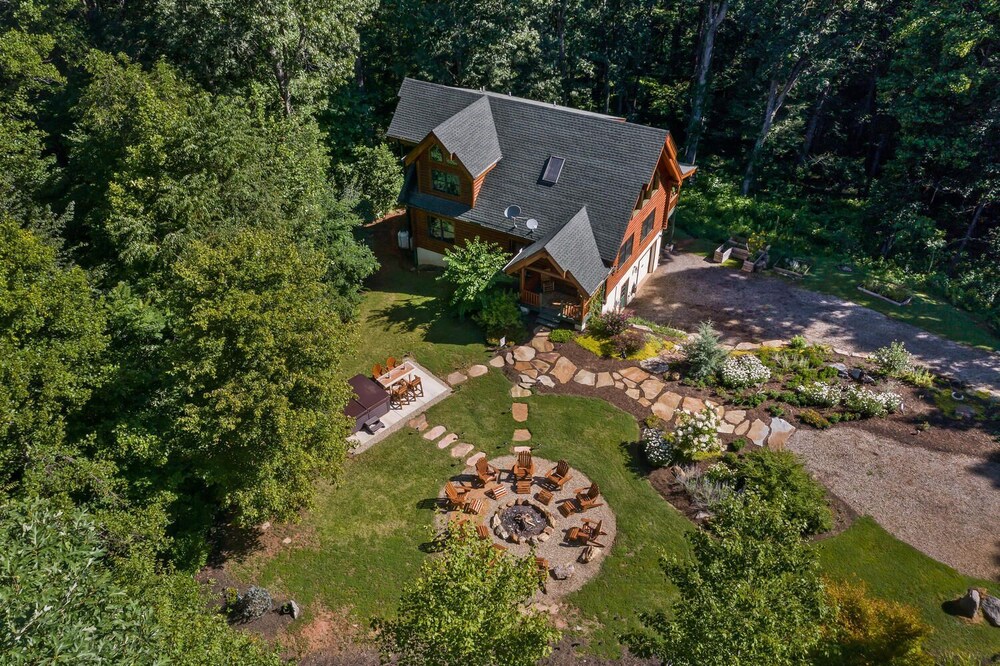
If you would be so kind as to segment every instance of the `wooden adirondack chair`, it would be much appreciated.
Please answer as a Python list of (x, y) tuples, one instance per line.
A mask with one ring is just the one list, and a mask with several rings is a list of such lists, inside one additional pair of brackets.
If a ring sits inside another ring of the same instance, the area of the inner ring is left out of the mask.
[(572, 474), (568, 462), (564, 460), (559, 460), (556, 466), (546, 474), (546, 482), (552, 487), (556, 489), (561, 489), (566, 482), (572, 478)]
[(496, 482), (498, 474), (498, 470), (489, 464), (487, 460), (483, 457), (478, 460), (476, 464), (476, 473), (477, 481), (484, 486), (486, 486), (488, 482)]
[(533, 477), (535, 468), (533, 459), (530, 451), (523, 451), (518, 454), (517, 460), (511, 469), (511, 473), (515, 480), (529, 480)]
[(602, 530), (603, 521), (595, 521), (584, 518), (583, 521), (583, 526), (581, 530), (586, 536), (585, 543), (603, 548), (605, 545), (596, 540), (600, 537), (608, 534)]
[(389, 357), (387, 360), (386, 365), (387, 371), (394, 369), (397, 365), (396, 359), (393, 357)]
[(604, 505), (599, 501), (600, 497), (600, 492), (597, 484), (593, 483), (587, 488), (578, 489), (575, 493), (580, 506), (581, 513), (593, 508)]
[(377, 363), (373, 365), (372, 372), (372, 377), (377, 380), (383, 373), (383, 369), (381, 364)]
[(451, 509), (458, 510), (463, 510), (468, 502), (468, 489), (456, 485), (449, 481), (445, 485), (446, 500)]

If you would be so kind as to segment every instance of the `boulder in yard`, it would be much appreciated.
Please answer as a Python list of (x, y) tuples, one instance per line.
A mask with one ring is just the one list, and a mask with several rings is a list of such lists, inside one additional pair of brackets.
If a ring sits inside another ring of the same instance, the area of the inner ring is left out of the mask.
[(992, 626), (1000, 628), (1000, 598), (989, 595), (985, 595), (981, 600), (980, 609), (984, 617)]

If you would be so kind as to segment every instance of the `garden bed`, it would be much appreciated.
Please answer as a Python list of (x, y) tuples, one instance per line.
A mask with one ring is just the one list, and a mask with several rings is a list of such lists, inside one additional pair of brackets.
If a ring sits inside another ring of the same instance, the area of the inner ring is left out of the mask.
[(771, 270), (780, 275), (796, 280), (800, 280), (808, 276), (812, 268), (812, 262), (804, 259), (792, 257), (786, 257), (775, 262)]
[(897, 306), (905, 306), (911, 303), (913, 298), (913, 293), (908, 289), (898, 284), (874, 279), (870, 279), (857, 286), (859, 291)]

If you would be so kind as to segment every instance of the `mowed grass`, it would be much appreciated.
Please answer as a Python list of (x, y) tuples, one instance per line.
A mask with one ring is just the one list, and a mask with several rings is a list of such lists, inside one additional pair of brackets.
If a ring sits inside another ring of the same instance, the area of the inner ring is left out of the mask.
[(820, 543), (821, 562), (825, 574), (833, 579), (862, 580), (872, 595), (910, 605), (918, 609), (925, 620), (934, 630), (927, 645), (937, 655), (959, 652), (983, 658), (1000, 652), (1000, 631), (985, 623), (973, 624), (947, 614), (942, 609), (942, 603), (957, 598), (971, 585), (996, 590), (997, 584), (964, 576), (949, 567), (932, 559), (893, 537), (869, 517), (858, 519), (845, 533)]
[(456, 369), (483, 362), (489, 357), (483, 333), (475, 323), (468, 319), (461, 320), (449, 310), (447, 301), (448, 287), (436, 279), (440, 272), (427, 270), (416, 272), (399, 267), (394, 260), (386, 260), (382, 268), (370, 281), (358, 313), (360, 343), (359, 350), (348, 367), (350, 374), (369, 373), (375, 363), (384, 363), (389, 356), (399, 358), (408, 353), (432, 372), (442, 376)]
[[(348, 464), (337, 486), (323, 488), (316, 506), (304, 519), (304, 532), (315, 534), (311, 547), (285, 551), (268, 561), (253, 565), (264, 585), (274, 586), (307, 603), (320, 602), (329, 609), (348, 610), (359, 623), (366, 624), (373, 616), (392, 613), (404, 586), (414, 578), (424, 557), (423, 547), (431, 541), (434, 516), (433, 500), (448, 477), (458, 472), (462, 464), (409, 428), (390, 437)], [(656, 564), (660, 553), (685, 554), (684, 531), (691, 528), (685, 519), (658, 496), (633, 463), (632, 454), (624, 444), (639, 437), (634, 418), (600, 400), (560, 396), (534, 396), (525, 400), (529, 405), (529, 426), (538, 456), (553, 459), (564, 457), (599, 484), (618, 520), (618, 537), (598, 576), (567, 600), (579, 608), (591, 649), (611, 655), (618, 651), (617, 635), (638, 625), (639, 611), (670, 608), (674, 593)], [(466, 382), (456, 394), (428, 411), (429, 422), (440, 423), (492, 457), (509, 453), (515, 423), (510, 415), (509, 382), (494, 370), (486, 376)]]

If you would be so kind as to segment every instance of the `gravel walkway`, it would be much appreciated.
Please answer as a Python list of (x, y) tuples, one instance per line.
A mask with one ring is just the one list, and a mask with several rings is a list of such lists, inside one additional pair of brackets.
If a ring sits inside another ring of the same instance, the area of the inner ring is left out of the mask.
[(852, 427), (840, 427), (824, 431), (802, 429), (787, 446), (802, 456), (808, 469), (823, 483), (859, 513), (870, 515), (896, 537), (965, 574), (996, 580), (1000, 579), (1000, 461), (930, 450), (906, 445)]
[(682, 252), (668, 255), (654, 274), (648, 278), (629, 307), (642, 317), (690, 331), (701, 321), (711, 319), (729, 341), (787, 339), (797, 334), (847, 351), (869, 353), (893, 340), (901, 340), (920, 362), (971, 384), (1000, 392), (1000, 355), (957, 344), (849, 301), (797, 287), (780, 278), (746, 274), (711, 263), (699, 256)]

